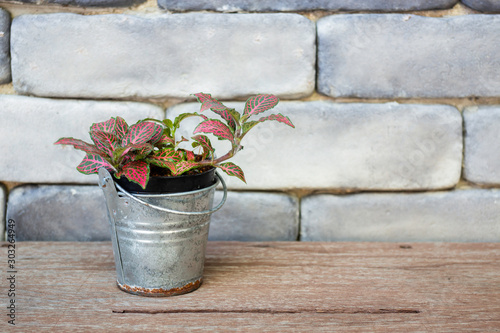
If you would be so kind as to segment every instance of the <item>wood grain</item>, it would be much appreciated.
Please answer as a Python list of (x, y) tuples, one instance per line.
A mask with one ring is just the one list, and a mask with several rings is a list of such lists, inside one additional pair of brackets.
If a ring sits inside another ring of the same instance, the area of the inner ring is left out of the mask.
[[(196, 291), (186, 295), (164, 298), (150, 298), (131, 295), (119, 290), (115, 283), (115, 270), (110, 243), (62, 243), (22, 242), (17, 244), (16, 305), (16, 331), (24, 332), (143, 331), (180, 332), (192, 331), (299, 332), (343, 331), (402, 332), (483, 332), (500, 331), (500, 244), (483, 243), (465, 244), (416, 243), (408, 244), (384, 243), (318, 243), (296, 242), (245, 243), (233, 242), (208, 242), (204, 284)], [(7, 292), (1, 292), (2, 304), (7, 303)], [(5, 317), (0, 326), (10, 328)], [(1, 247), (6, 258), (6, 248)]]

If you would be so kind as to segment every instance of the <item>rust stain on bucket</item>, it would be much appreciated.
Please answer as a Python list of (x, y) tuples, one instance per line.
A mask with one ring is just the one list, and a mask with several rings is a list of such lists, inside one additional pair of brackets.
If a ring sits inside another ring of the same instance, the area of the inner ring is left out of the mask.
[(117, 281), (118, 287), (122, 290), (132, 294), (144, 296), (159, 297), (168, 296), (172, 296), (184, 294), (191, 292), (197, 289), (201, 286), (202, 282), (202, 278), (189, 283), (184, 286), (176, 288), (169, 289), (157, 288), (146, 288), (134, 286), (129, 286), (125, 284), (121, 284)]

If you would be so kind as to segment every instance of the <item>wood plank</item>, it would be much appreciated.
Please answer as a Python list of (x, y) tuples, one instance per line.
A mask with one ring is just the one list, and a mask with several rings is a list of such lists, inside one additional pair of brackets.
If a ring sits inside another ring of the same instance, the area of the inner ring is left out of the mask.
[[(337, 328), (347, 331), (367, 330), (376, 332), (399, 331), (479, 332), (500, 330), (500, 244), (477, 243), (473, 244), (324, 243), (287, 242), (251, 243), (225, 242), (208, 242), (204, 284), (191, 294), (166, 298), (149, 298), (132, 295), (120, 291), (115, 284), (115, 270), (110, 243), (56, 243), (26, 242), (17, 244), (16, 305), (16, 328), (27, 331), (87, 331), (92, 329), (107, 330), (182, 332), (187, 331), (232, 331), (239, 330), (260, 332), (283, 331), (330, 331)], [(3, 305), (8, 301), (5, 291), (1, 296)], [(5, 318), (0, 326), (8, 326)]]

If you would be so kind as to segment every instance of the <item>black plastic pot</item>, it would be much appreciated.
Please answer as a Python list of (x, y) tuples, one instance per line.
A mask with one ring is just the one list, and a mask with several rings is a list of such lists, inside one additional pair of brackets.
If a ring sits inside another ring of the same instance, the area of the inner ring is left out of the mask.
[(159, 176), (150, 177), (149, 181), (145, 189), (144, 189), (139, 185), (130, 181), (126, 178), (122, 176), (120, 179), (114, 178), (115, 182), (119, 184), (122, 188), (128, 192), (136, 194), (144, 193), (153, 194), (172, 193), (176, 193), (192, 191), (208, 187), (216, 183), (216, 176), (215, 174), (216, 168), (211, 169), (201, 173), (193, 175), (171, 176), (167, 177)]

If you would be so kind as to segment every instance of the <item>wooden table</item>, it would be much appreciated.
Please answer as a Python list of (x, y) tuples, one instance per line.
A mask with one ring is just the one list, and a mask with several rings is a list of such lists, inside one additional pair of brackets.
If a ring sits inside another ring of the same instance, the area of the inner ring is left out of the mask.
[[(16, 244), (15, 289), (15, 331), (8, 321), (6, 305), (10, 299), (6, 288), (2, 288), (2, 321), (0, 331), (32, 332), (143, 331), (176, 332), (196, 331), (293, 332), (349, 331), (404, 332), (487, 332), (500, 330), (500, 244), (350, 243), (269, 242), (265, 243), (208, 242), (204, 282), (200, 289), (186, 295), (163, 298), (140, 297), (120, 291), (115, 285), (115, 270), (110, 243), (90, 243), (20, 242)], [(4, 287), (9, 276), (6, 258), (2, 278)], [(7, 259), (7, 242), (1, 247)]]

